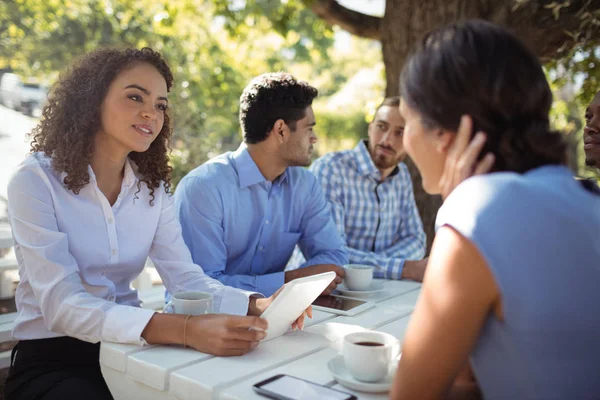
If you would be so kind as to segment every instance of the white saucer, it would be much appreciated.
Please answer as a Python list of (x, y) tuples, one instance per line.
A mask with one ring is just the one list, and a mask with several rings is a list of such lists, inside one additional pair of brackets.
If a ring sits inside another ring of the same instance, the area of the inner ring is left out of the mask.
[(338, 383), (350, 389), (351, 389), (363, 392), (374, 393), (381, 393), (389, 391), (397, 368), (395, 365), (391, 368), (389, 373), (382, 381), (373, 383), (362, 382), (355, 379), (345, 367), (344, 360), (342, 355), (338, 355), (330, 360), (327, 365), (329, 370)]
[(378, 281), (373, 281), (368, 289), (360, 291), (348, 289), (343, 283), (337, 286), (337, 290), (344, 296), (357, 297), (367, 297), (373, 294), (379, 293), (384, 290), (383, 283)]

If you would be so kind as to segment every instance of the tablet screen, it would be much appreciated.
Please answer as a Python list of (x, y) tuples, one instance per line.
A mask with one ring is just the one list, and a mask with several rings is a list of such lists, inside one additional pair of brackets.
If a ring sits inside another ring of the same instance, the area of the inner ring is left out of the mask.
[(351, 310), (356, 307), (360, 306), (366, 303), (366, 301), (359, 300), (355, 299), (343, 298), (337, 296), (331, 295), (326, 296), (320, 296), (313, 302), (313, 306), (314, 305), (326, 308), (338, 309), (343, 311), (347, 311)]

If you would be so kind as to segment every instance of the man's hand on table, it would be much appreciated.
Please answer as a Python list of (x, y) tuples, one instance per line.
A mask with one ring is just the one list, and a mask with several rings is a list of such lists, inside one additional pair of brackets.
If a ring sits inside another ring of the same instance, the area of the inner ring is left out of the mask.
[(286, 283), (295, 279), (327, 272), (332, 271), (336, 272), (336, 277), (324, 291), (322, 294), (326, 295), (329, 294), (336, 289), (337, 285), (338, 285), (342, 282), (345, 275), (345, 272), (343, 268), (337, 265), (329, 264), (318, 264), (285, 272), (285, 281)]
[(428, 260), (428, 258), (424, 258), (424, 259), (416, 261), (409, 260), (405, 261), (404, 266), (402, 273), (402, 279), (409, 279), (418, 282), (422, 282), (426, 268)]

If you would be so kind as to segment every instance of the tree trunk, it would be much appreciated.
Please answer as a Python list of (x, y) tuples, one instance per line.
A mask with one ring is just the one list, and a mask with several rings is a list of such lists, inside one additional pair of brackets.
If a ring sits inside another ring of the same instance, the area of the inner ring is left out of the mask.
[[(482, 8), (480, 2), (469, 0), (386, 0), (386, 10), (381, 22), (381, 38), (383, 58), (386, 69), (386, 96), (394, 96), (399, 95), (399, 80), (402, 67), (411, 49), (424, 34), (433, 29), (456, 20), (480, 17)], [(435, 234), (434, 227), (437, 212), (442, 202), (441, 197), (428, 195), (423, 189), (420, 174), (411, 159), (407, 158), (407, 165), (412, 177), (416, 201), (427, 236), (427, 252), (429, 252)]]

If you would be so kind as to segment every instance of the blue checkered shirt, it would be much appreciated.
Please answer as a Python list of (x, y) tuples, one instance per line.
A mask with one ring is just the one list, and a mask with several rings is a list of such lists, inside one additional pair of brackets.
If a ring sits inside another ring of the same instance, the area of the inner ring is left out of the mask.
[[(345, 241), (350, 263), (374, 265), (381, 267), (373, 272), (375, 278), (400, 279), (405, 260), (418, 260), (424, 258), (426, 246), (426, 237), (414, 198), (412, 182), (407, 166), (403, 163), (399, 164), (397, 169), (383, 181), (369, 153), (366, 142), (361, 141), (354, 149), (330, 153), (316, 160), (309, 168), (319, 180), (328, 199), (337, 228)], [(304, 257), (297, 247), (287, 268), (294, 268), (302, 264)]]

